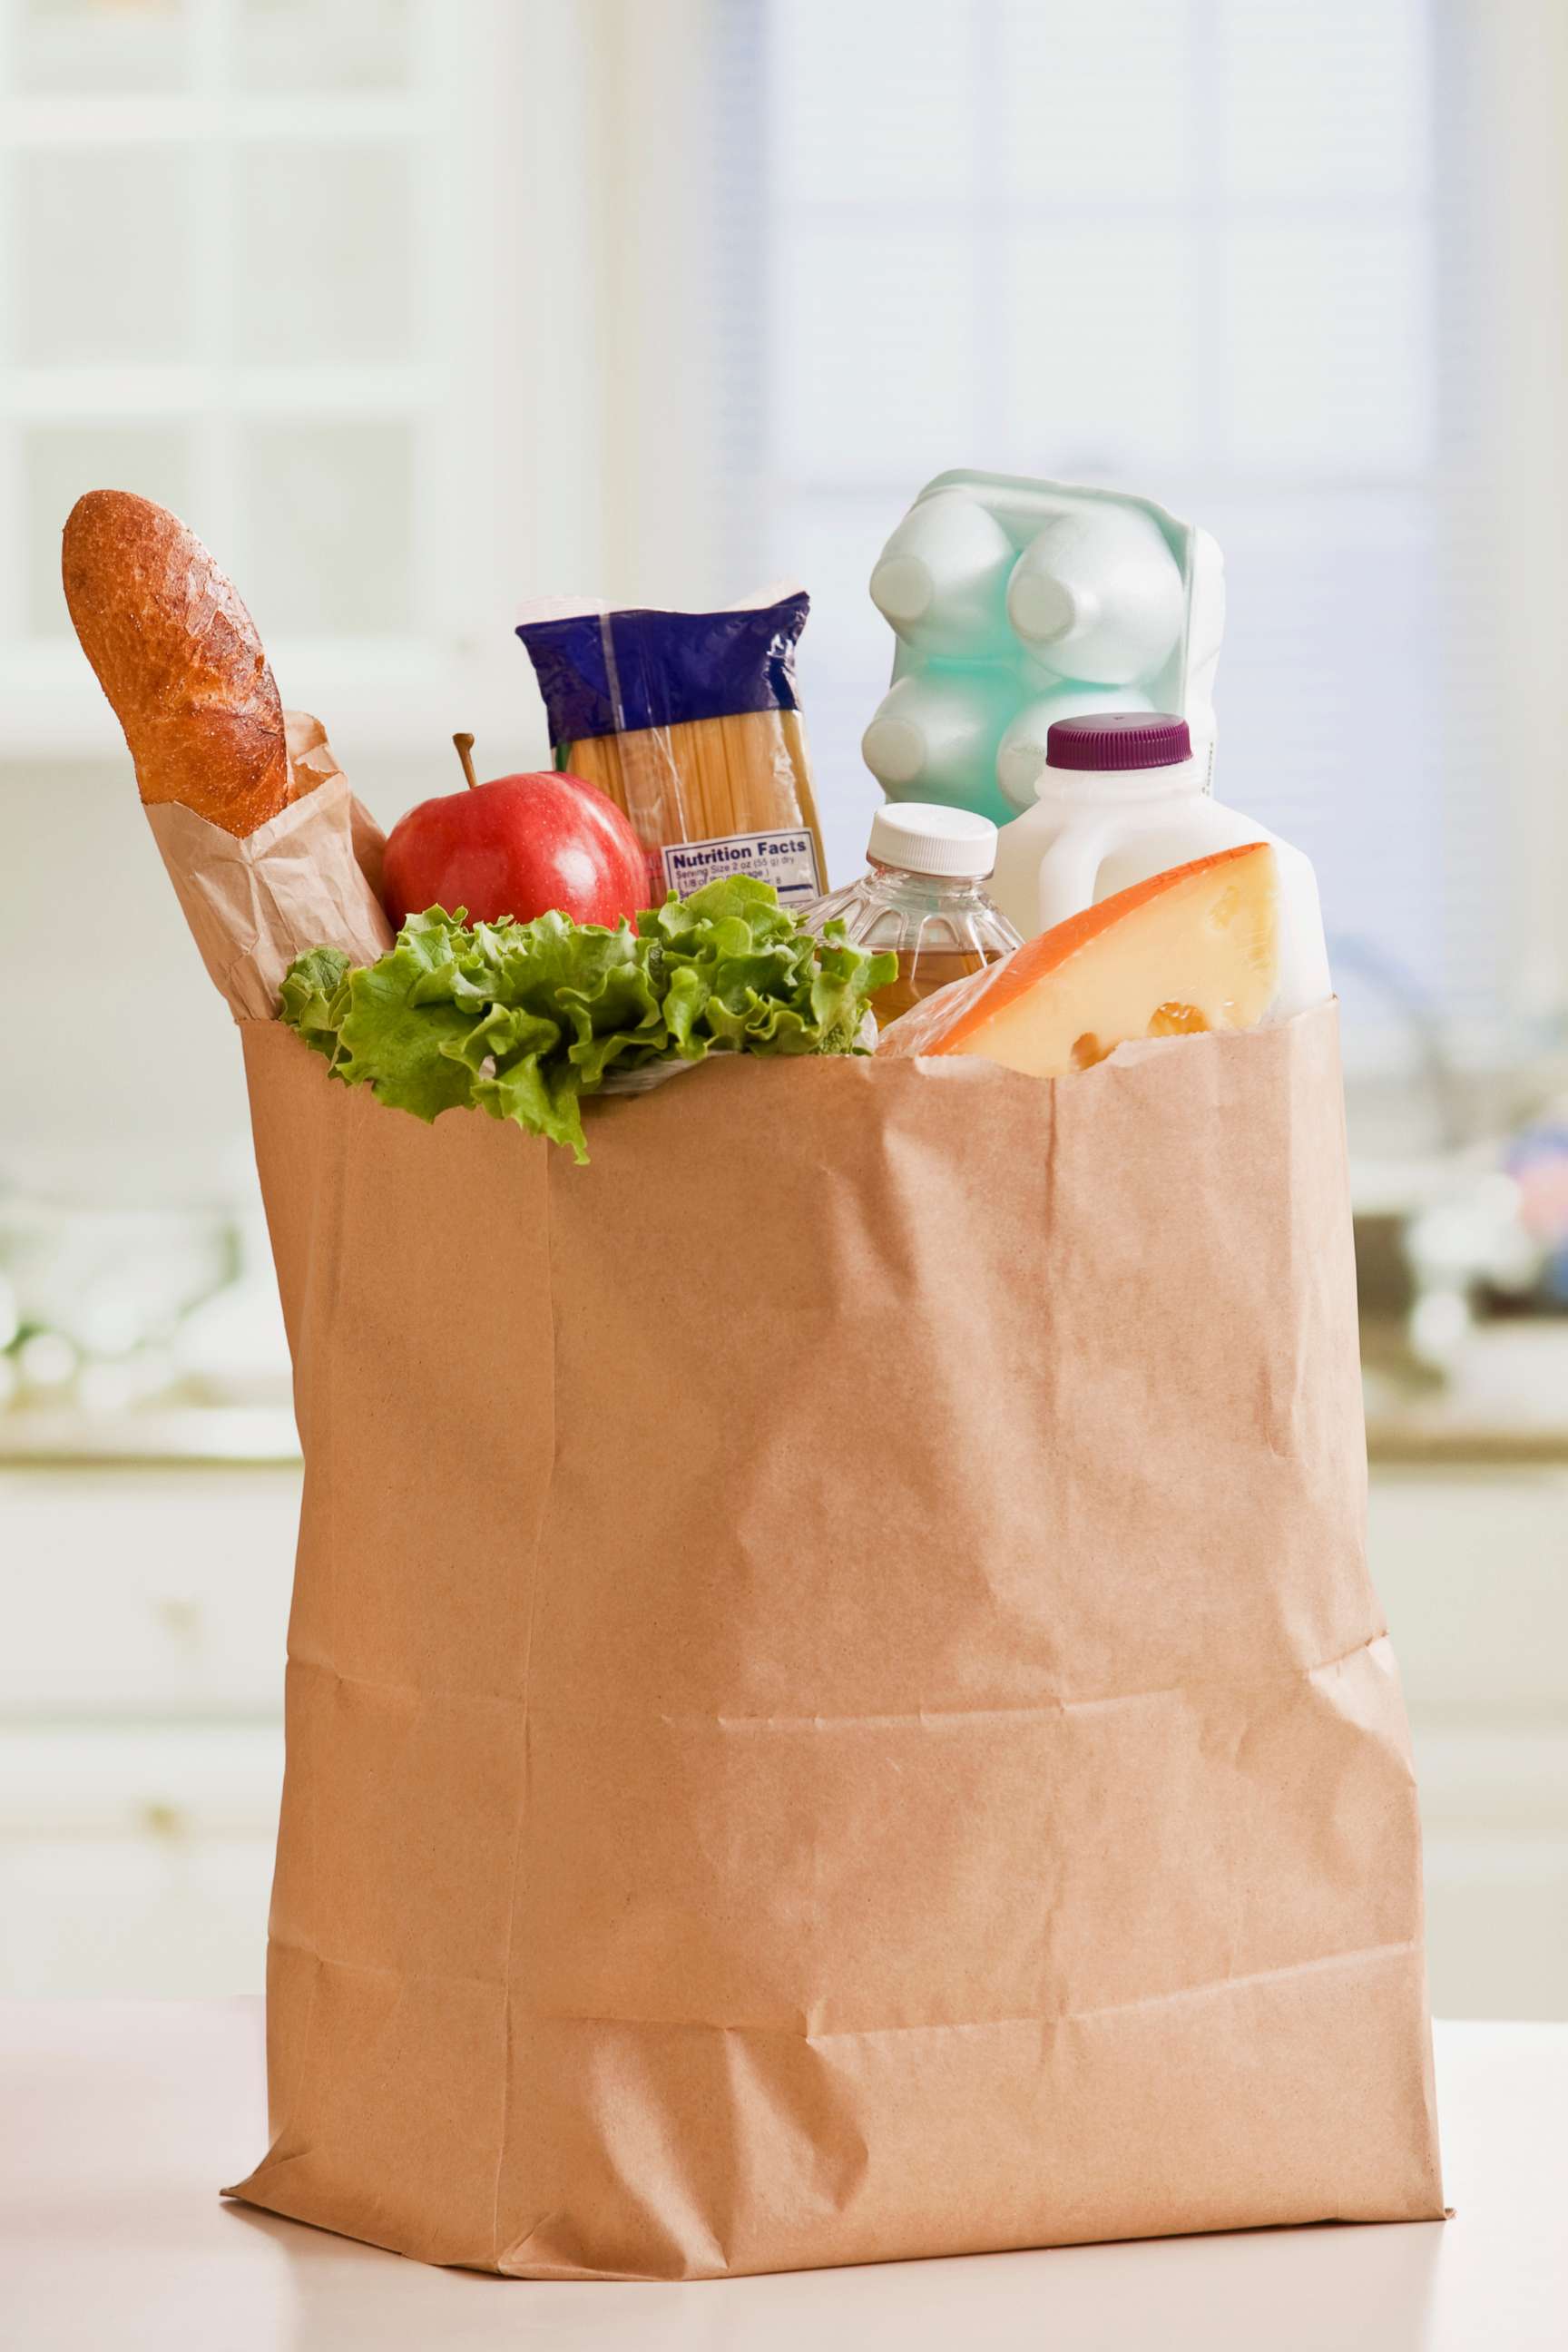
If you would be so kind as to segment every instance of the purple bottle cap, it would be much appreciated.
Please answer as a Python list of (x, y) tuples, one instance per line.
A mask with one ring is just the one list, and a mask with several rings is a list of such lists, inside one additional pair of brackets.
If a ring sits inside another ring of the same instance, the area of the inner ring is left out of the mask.
[(1047, 736), (1047, 765), (1053, 769), (1086, 772), (1128, 771), (1163, 767), (1188, 761), (1193, 755), (1187, 721), (1173, 714), (1129, 711), (1113, 712), (1069, 718), (1052, 722)]

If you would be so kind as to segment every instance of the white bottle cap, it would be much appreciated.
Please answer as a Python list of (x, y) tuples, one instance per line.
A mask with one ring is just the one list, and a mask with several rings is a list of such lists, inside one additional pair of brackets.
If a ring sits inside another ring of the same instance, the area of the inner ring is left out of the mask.
[(1042, 571), (1026, 572), (1020, 570), (1014, 577), (1007, 598), (1007, 611), (1017, 634), (1030, 643), (1047, 646), (1094, 625), (1100, 615), (1100, 600), (1090, 587), (1070, 583)]
[(998, 829), (990, 819), (967, 811), (939, 805), (910, 802), (888, 803), (875, 812), (867, 855), (880, 863), (934, 877), (982, 878), (993, 872), (997, 853)]
[(890, 624), (910, 625), (921, 620), (931, 606), (936, 586), (930, 566), (916, 555), (899, 553), (882, 558), (871, 576), (870, 597)]
[(907, 788), (919, 779), (927, 764), (928, 748), (924, 731), (910, 719), (878, 715), (868, 724), (862, 740), (862, 756), (877, 780), (889, 788)]

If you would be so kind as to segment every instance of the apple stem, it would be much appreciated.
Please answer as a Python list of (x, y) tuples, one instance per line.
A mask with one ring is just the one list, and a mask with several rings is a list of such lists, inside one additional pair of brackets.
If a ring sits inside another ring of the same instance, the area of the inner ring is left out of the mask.
[(475, 738), (471, 732), (460, 731), (455, 732), (452, 739), (461, 763), (468, 788), (477, 790), (478, 781), (473, 763), (472, 753)]

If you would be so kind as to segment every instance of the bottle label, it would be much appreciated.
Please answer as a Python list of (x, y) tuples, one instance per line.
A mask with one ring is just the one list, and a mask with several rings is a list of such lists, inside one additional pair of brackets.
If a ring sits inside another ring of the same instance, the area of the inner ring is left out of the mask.
[(708, 882), (729, 875), (744, 874), (773, 885), (784, 906), (801, 906), (822, 895), (815, 839), (807, 827), (752, 833), (665, 845), (660, 853), (666, 887), (684, 898)]

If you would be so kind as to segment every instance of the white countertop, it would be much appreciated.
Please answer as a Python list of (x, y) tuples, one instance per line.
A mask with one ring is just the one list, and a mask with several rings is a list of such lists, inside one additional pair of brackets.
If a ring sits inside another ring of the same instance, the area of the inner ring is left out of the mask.
[(247, 2170), (265, 2144), (260, 2002), (0, 2002), (0, 2328), (19, 2352), (461, 2352), (479, 2347), (773, 2352), (982, 2347), (984, 2352), (1561, 2352), (1568, 2338), (1568, 2025), (1452, 2023), (1436, 2030), (1447, 2190), (1458, 2216), (1447, 2224), (1264, 2231), (677, 2285), (544, 2284), (432, 2270), (336, 2237), (218, 2202), (216, 2185)]

